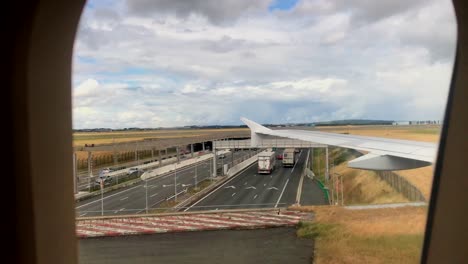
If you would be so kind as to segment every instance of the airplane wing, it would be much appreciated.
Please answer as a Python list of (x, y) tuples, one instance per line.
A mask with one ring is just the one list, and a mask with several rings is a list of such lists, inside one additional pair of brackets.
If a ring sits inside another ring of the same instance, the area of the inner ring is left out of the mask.
[(341, 134), (315, 131), (295, 130), (272, 130), (246, 118), (241, 118), (241, 121), (245, 123), (251, 130), (251, 143), (253, 147), (258, 147), (266, 136), (273, 136), (285, 138), (295, 139), (327, 145), (358, 150), (366, 152), (367, 154), (358, 158), (348, 162), (348, 166), (354, 168), (373, 170), (398, 170), (418, 168), (430, 165), (435, 161), (438, 145), (434, 143), (373, 137)]

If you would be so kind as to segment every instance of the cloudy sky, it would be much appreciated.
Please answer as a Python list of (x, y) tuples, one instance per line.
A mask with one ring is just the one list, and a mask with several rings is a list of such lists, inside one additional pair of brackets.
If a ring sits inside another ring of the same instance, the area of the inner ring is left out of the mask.
[(447, 0), (309, 0), (225, 0), (135, 0), (123, 1), (89, 0), (83, 12), (74, 48), (73, 79), (73, 128), (112, 127), (165, 127), (189, 125), (240, 124), (239, 117), (244, 116), (262, 123), (284, 123), (307, 122), (354, 118), (399, 120), (442, 119), (453, 62), (456, 37), (456, 25), (451, 3)]

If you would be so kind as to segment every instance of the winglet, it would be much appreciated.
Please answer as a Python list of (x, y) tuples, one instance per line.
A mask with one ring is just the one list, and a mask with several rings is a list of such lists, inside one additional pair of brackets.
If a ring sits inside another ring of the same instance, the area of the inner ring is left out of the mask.
[(250, 128), (251, 132), (251, 147), (255, 147), (259, 146), (264, 137), (260, 134), (264, 134), (268, 135), (271, 130), (255, 122), (243, 117), (241, 117), (241, 121), (243, 122)]
[(269, 133), (267, 132), (271, 130), (255, 122), (243, 117), (241, 117), (240, 120), (244, 123), (250, 128), (252, 132), (259, 133)]

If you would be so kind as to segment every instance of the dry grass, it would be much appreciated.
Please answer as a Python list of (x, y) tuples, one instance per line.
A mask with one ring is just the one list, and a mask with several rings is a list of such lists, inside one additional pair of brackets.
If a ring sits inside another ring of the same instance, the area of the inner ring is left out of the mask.
[(344, 197), (345, 204), (378, 204), (385, 203), (408, 202), (408, 199), (399, 193), (386, 182), (378, 177), (374, 171), (360, 170), (348, 168), (346, 163), (343, 163), (336, 167), (334, 171), (343, 175)]
[(432, 187), (433, 178), (434, 166), (429, 166), (427, 167), (426, 167), (415, 169), (410, 170), (396, 171), (397, 174), (405, 178), (417, 188), (419, 189), (427, 201), (429, 201), (431, 189)]
[[(113, 152), (111, 151), (96, 151), (92, 153), (93, 157), (104, 156), (113, 155)], [(77, 159), (87, 159), (88, 157), (88, 152), (84, 151), (79, 151), (75, 152), (77, 156)]]
[(430, 142), (438, 142), (440, 135), (440, 126), (436, 125), (420, 125), (416, 126), (348, 126), (326, 127), (319, 127), (318, 130), (326, 132), (342, 133), (346, 133), (355, 135), (370, 136), (389, 138)]
[(78, 132), (73, 134), (74, 142), (73, 141), (74, 146), (84, 146), (84, 144), (101, 144), (134, 141), (146, 139), (150, 138), (155, 139), (168, 139), (175, 138), (194, 137), (212, 134), (214, 133), (248, 131), (247, 128), (228, 128), (224, 129), (191, 129), (169, 130), (134, 131), (101, 132)]
[(315, 251), (315, 263), (418, 263), (421, 250), (426, 220), (427, 209), (423, 207), (413, 207), (359, 210), (349, 210), (339, 207), (324, 206), (320, 207), (310, 206), (295, 208), (295, 210), (311, 211), (315, 212), (315, 222), (305, 226), (306, 230), (299, 230), (298, 234), (307, 233), (307, 228), (316, 234)]

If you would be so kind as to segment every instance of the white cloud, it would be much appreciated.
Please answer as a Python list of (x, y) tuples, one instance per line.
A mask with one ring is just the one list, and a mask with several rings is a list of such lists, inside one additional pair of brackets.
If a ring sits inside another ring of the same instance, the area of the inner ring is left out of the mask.
[[(268, 12), (268, 1), (257, 4), (252, 1), (195, 1), (190, 3), (175, 1), (143, 1), (120, 3), (114, 10), (108, 6), (86, 7), (75, 44), (74, 71), (74, 127), (146, 127), (200, 124), (239, 124), (238, 116), (247, 116), (262, 122), (299, 122), (351, 118), (406, 119), (438, 119), (442, 116), (451, 73), (455, 44), (456, 26), (450, 1), (440, 0), (403, 2), (399, 1), (379, 1), (355, 0), (349, 1), (300, 1), (293, 10)], [(233, 14), (225, 14), (231, 8)]]

